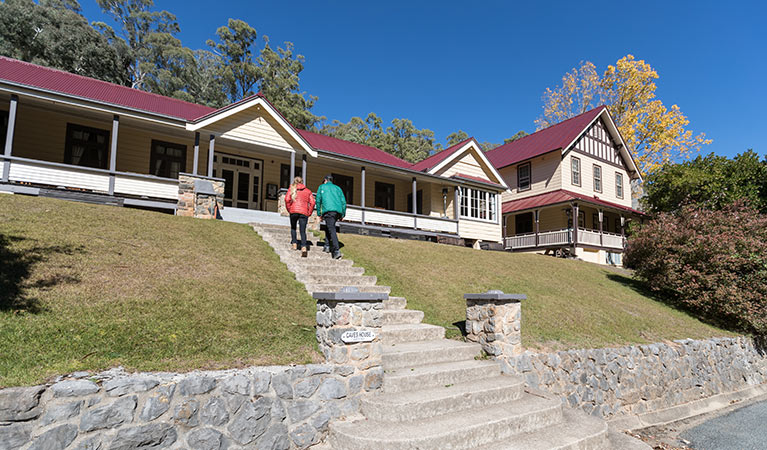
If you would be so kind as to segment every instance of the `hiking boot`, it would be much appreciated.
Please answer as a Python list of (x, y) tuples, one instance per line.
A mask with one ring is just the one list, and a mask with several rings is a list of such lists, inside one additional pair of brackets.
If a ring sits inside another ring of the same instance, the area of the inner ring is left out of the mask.
[(301, 250), (301, 257), (307, 257), (308, 251), (307, 247), (302, 247)]
[(323, 248), (323, 252), (328, 253), (330, 253), (330, 249), (328, 245), (325, 245)]
[(342, 255), (340, 251), (334, 251), (332, 255), (333, 259), (341, 259), (343, 255)]
[(297, 243), (292, 243), (291, 246), (293, 250), (298, 250), (298, 248)]

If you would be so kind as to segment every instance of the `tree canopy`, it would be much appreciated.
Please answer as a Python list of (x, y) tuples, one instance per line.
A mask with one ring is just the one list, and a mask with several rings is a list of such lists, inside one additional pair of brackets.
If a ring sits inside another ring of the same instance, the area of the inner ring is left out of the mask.
[(692, 160), (681, 163), (668, 163), (646, 177), (645, 184), (645, 196), (642, 201), (651, 212), (675, 212), (684, 205), (693, 204), (716, 210), (739, 201), (745, 203), (767, 214), (767, 157), (760, 161), (758, 154), (751, 149), (731, 159), (711, 153), (707, 157), (699, 156)]
[(695, 135), (687, 128), (689, 121), (676, 104), (668, 108), (656, 96), (656, 80), (660, 76), (645, 60), (637, 60), (631, 55), (627, 55), (608, 67), (600, 77), (593, 63), (587, 61), (563, 76), (561, 85), (554, 89), (547, 89), (544, 94), (543, 115), (535, 121), (539, 130), (603, 104), (607, 106), (626, 144), (633, 150), (641, 173), (646, 175), (666, 163), (686, 158), (711, 141), (702, 133)]

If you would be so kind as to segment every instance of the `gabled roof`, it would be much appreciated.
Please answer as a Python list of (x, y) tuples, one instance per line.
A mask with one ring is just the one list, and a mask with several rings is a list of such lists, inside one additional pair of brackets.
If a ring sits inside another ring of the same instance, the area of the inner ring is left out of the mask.
[(497, 183), (478, 177), (466, 174), (460, 173), (455, 173), (449, 177), (458, 180), (471, 181), (490, 186), (496, 187), (502, 190), (506, 190), (507, 187)]
[(183, 101), (71, 73), (18, 60), (0, 56), (0, 81), (6, 82), (17, 85), (90, 100), (97, 102), (141, 111), (180, 120), (189, 121), (213, 112), (215, 108)]
[(298, 129), (299, 134), (316, 149), (378, 163), (400, 168), (410, 169), (411, 164), (391, 154), (377, 148), (340, 139), (308, 131)]
[(417, 171), (427, 171), (436, 166), (441, 162), (462, 148), (467, 143), (474, 139), (472, 138), (468, 138), (454, 145), (434, 154), (423, 160), (412, 165), (410, 168)]
[(582, 194), (566, 190), (558, 190), (520, 199), (504, 202), (502, 208), (502, 213), (510, 213), (563, 203), (568, 203), (572, 201), (582, 201), (598, 205), (621, 210), (631, 213), (646, 216), (646, 214), (642, 212), (632, 208)]
[(603, 105), (524, 137), (486, 152), (487, 157), (495, 168), (499, 169), (555, 150), (565, 150), (607, 107)]

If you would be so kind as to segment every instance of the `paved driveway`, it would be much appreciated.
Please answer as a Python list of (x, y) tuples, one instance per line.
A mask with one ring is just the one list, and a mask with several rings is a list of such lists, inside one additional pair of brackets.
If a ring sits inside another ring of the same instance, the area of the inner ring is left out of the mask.
[(690, 442), (689, 446), (697, 450), (762, 450), (767, 449), (767, 401), (763, 401), (733, 411), (702, 423), (681, 433), (680, 437)]

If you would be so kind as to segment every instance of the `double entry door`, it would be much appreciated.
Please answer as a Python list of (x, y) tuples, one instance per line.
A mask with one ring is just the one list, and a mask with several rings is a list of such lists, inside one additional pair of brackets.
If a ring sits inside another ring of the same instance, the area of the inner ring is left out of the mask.
[(263, 160), (218, 153), (214, 154), (214, 167), (213, 176), (225, 179), (224, 206), (247, 209), (262, 210), (261, 191), (261, 183), (263, 175)]

